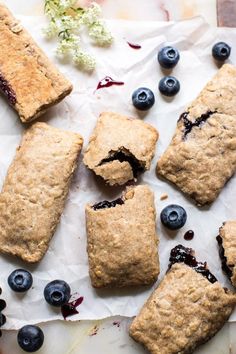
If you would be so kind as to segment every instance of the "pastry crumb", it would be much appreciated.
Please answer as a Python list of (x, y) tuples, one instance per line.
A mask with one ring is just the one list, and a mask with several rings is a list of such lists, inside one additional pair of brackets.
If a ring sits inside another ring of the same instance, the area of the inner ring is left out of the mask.
[(164, 193), (160, 196), (160, 200), (164, 200), (168, 198), (168, 194), (167, 193)]

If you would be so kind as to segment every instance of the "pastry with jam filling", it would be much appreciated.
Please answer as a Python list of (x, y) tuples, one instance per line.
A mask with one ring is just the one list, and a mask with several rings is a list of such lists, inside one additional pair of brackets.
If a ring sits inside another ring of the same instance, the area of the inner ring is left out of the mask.
[(205, 343), (217, 333), (223, 326), (231, 314), (236, 304), (236, 295), (227, 289), (222, 287), (215, 277), (208, 269), (206, 262), (197, 262), (193, 249), (178, 245), (171, 251), (169, 268), (164, 278), (159, 285), (146, 302), (138, 315), (132, 322), (129, 332), (131, 337), (142, 344), (153, 354), (191, 354), (200, 345)]
[(107, 184), (112, 185), (122, 185), (129, 181), (135, 180), (140, 173), (150, 169), (151, 162), (154, 155), (156, 143), (159, 135), (156, 129), (152, 126), (144, 122), (139, 119), (135, 119), (118, 114), (109, 112), (103, 112), (98, 119), (96, 126), (91, 137), (83, 160), (86, 166), (94, 172), (98, 176), (102, 177)]
[(183, 114), (179, 118), (174, 136), (169, 146), (159, 160), (157, 166), (157, 173), (161, 176), (172, 182), (183, 192), (194, 200), (200, 206), (211, 203), (215, 200), (226, 183), (236, 171), (236, 67), (226, 63), (207, 84), (200, 93), (198, 97), (191, 103)]
[(123, 194), (123, 196), (111, 202), (107, 201), (103, 201), (86, 207), (86, 222), (88, 242), (87, 248), (89, 261), (89, 271), (92, 284), (94, 288), (111, 287), (118, 287), (144, 285), (148, 285), (155, 282), (159, 273), (159, 263), (157, 247), (158, 245), (158, 238), (156, 233), (155, 214), (154, 195), (148, 186), (144, 185), (133, 187), (128, 187)]

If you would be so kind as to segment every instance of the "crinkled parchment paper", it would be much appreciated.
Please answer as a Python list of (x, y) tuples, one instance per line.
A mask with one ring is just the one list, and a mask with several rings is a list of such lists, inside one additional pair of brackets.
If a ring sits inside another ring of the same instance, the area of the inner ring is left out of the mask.
[[(159, 130), (160, 136), (151, 170), (142, 175), (138, 182), (148, 184), (155, 193), (158, 231), (160, 239), (159, 249), (161, 265), (160, 280), (166, 271), (170, 249), (178, 243), (182, 243), (196, 249), (198, 260), (207, 261), (211, 270), (225, 287), (230, 285), (222, 271), (215, 238), (223, 221), (236, 217), (236, 176), (230, 180), (214, 204), (210, 208), (199, 209), (171, 185), (158, 179), (155, 174), (155, 167), (158, 158), (167, 146), (173, 134), (179, 115), (216, 71), (217, 67), (211, 56), (212, 45), (219, 40), (223, 40), (232, 45), (233, 49), (230, 61), (236, 64), (236, 29), (210, 28), (201, 18), (175, 23), (111, 21), (107, 22), (116, 38), (112, 48), (103, 49), (90, 45), (90, 49), (95, 55), (98, 61), (96, 71), (91, 75), (82, 73), (69, 64), (59, 62), (55, 57), (54, 52), (56, 45), (54, 41), (49, 42), (44, 39), (41, 32), (45, 19), (41, 17), (23, 17), (22, 21), (39, 44), (74, 84), (74, 92), (61, 103), (49, 111), (42, 119), (54, 126), (75, 131), (81, 133), (85, 140), (85, 146), (94, 127), (99, 113), (103, 111), (113, 111), (130, 115), (150, 123)], [(60, 312), (47, 305), (43, 298), (43, 290), (46, 283), (57, 278), (69, 281), (73, 292), (78, 293), (85, 298), (79, 309), (79, 313), (70, 320), (97, 319), (113, 315), (135, 316), (151, 291), (151, 288), (145, 288), (117, 290), (116, 289), (95, 291), (91, 286), (88, 274), (84, 208), (86, 203), (100, 201), (118, 196), (122, 189), (118, 188), (112, 189), (97, 181), (91, 172), (80, 163), (72, 184), (66, 206), (59, 225), (46, 255), (39, 265), (29, 266), (14, 258), (5, 256), (0, 256), (0, 283), (8, 306), (5, 312), (7, 316), (6, 328), (14, 329), (26, 324), (58, 319), (62, 319)], [(0, 183), (2, 184), (9, 165), (12, 160), (24, 128), (16, 115), (1, 97), (0, 108)], [(181, 59), (172, 74), (180, 80), (182, 90), (173, 100), (162, 98), (158, 91), (158, 83), (163, 74), (157, 62), (157, 50), (167, 44), (172, 44), (180, 50)], [(175, 234), (171, 234), (160, 225), (159, 214), (163, 207), (171, 203), (177, 203), (185, 207), (188, 217), (185, 227)], [(34, 282), (33, 289), (22, 295), (11, 292), (7, 284), (7, 278), (10, 272), (17, 267), (25, 267), (33, 272)], [(152, 89), (156, 96), (156, 105), (145, 115), (139, 115), (132, 106), (131, 97), (133, 90), (141, 86), (146, 86)], [(98, 81), (107, 75), (124, 82), (125, 86), (115, 86), (95, 91)], [(190, 229), (194, 230), (195, 236), (191, 242), (183, 240), (183, 234)], [(139, 44), (143, 47), (139, 50), (130, 48), (126, 41)], [(160, 201), (161, 193), (168, 193), (168, 200)], [(231, 320), (236, 320), (236, 311)]]

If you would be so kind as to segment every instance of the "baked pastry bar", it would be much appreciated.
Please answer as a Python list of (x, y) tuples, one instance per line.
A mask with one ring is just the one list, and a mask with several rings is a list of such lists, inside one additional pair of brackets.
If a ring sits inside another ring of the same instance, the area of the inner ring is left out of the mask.
[(29, 122), (44, 113), (46, 109), (62, 100), (67, 95), (72, 91), (72, 85), (55, 67), (37, 45), (29, 34), (13, 16), (4, 4), (0, 4), (0, 30), (1, 34), (0, 39), (0, 89), (5, 95), (10, 103), (18, 113), (22, 122)]
[(46, 252), (60, 218), (68, 191), (71, 178), (77, 164), (77, 159), (81, 149), (83, 141), (81, 136), (75, 133), (61, 130), (50, 126), (44, 123), (35, 123), (26, 132), (23, 137), (21, 144), (16, 153), (14, 160), (9, 168), (2, 191), (0, 195), (0, 252), (18, 256), (24, 260), (30, 262), (36, 262), (40, 260)]
[(172, 250), (170, 259), (172, 266), (158, 287), (144, 305), (139, 314), (132, 323), (130, 329), (130, 336), (142, 344), (153, 354), (191, 354), (197, 346), (206, 342), (217, 333), (227, 320), (232, 312), (236, 303), (236, 295), (230, 292), (228, 289), (222, 288), (220, 284), (207, 268), (206, 263), (197, 262), (192, 250), (179, 245)]
[(104, 112), (100, 116), (84, 156), (84, 162), (87, 167), (95, 172), (95, 174), (102, 177), (109, 185), (121, 185), (137, 177), (138, 173), (149, 169), (154, 155), (156, 142), (158, 138), (158, 133), (156, 129), (150, 125), (138, 119), (133, 119), (119, 114), (108, 112)]
[(154, 196), (152, 191), (146, 185), (141, 185), (136, 187), (128, 187), (124, 193), (123, 197), (111, 202), (105, 201), (92, 205), (87, 205), (86, 210), (86, 220), (88, 243), (87, 249), (89, 260), (89, 271), (92, 284), (94, 288), (109, 287), (119, 287), (151, 284), (155, 282), (159, 273), (159, 262), (157, 249), (158, 243), (155, 227), (155, 215)]
[(224, 223), (223, 224), (222, 226), (219, 230), (219, 236), (217, 236), (217, 240), (219, 245), (219, 251), (220, 257), (222, 261), (222, 268), (224, 271), (228, 276), (234, 286), (236, 287), (236, 221), (228, 221)]
[(230, 64), (225, 64), (205, 87), (198, 96), (180, 117), (177, 126), (174, 136), (169, 146), (158, 162), (157, 167), (157, 171), (159, 175), (164, 177), (175, 184), (186, 194), (192, 198), (200, 205), (208, 204), (214, 201), (229, 178), (234, 174), (236, 167), (236, 68)]

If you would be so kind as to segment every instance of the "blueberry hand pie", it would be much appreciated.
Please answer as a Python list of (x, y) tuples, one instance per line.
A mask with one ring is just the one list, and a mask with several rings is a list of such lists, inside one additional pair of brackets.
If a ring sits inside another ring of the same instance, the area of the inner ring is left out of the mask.
[(199, 95), (179, 118), (174, 136), (169, 146), (158, 162), (157, 167), (157, 173), (173, 183), (178, 187), (186, 194), (195, 200), (197, 204), (202, 205), (212, 203), (216, 198), (225, 184), (235, 172), (236, 168), (236, 67), (228, 64), (225, 64), (205, 87)]
[(36, 262), (40, 260), (46, 252), (63, 210), (73, 172), (76, 168), (78, 156), (82, 147), (83, 140), (79, 134), (65, 131), (50, 126), (44, 123), (35, 123), (32, 127), (27, 130), (17, 151), (14, 159), (8, 171), (0, 197), (0, 251), (4, 253), (15, 255), (20, 257), (24, 260), (30, 262)]
[(131, 324), (130, 331), (130, 336), (137, 341), (141, 343), (149, 350), (151, 354), (190, 354), (201, 344), (205, 343), (219, 331), (228, 319), (233, 310), (236, 303), (236, 295), (221, 286), (214, 276), (208, 269), (206, 263), (197, 262), (193, 250), (179, 245), (174, 248), (171, 252), (170, 263), (170, 268), (161, 283), (146, 302), (138, 315)]
[(100, 176), (110, 185), (122, 185), (131, 180), (134, 180), (140, 172), (150, 169), (151, 161), (154, 155), (156, 142), (158, 138), (158, 133), (156, 129), (150, 125), (138, 119), (134, 119), (114, 113), (105, 112), (100, 115), (97, 123), (84, 156), (84, 162), (87, 167), (95, 172), (96, 175)]
[(145, 185), (134, 187), (128, 187), (122, 197), (111, 202), (107, 201), (100, 202), (86, 207), (86, 220), (88, 243), (89, 271), (92, 284), (94, 288), (109, 287), (119, 287), (151, 284), (155, 282), (159, 273), (159, 263), (157, 247), (158, 245), (158, 240), (155, 228), (155, 215), (154, 196), (151, 190)]
[(71, 92), (72, 88), (71, 84), (55, 67), (34, 41), (30, 35), (12, 15), (8, 9), (2, 4), (0, 4), (0, 49), (0, 89), (7, 99), (13, 108), (17, 111), (22, 122), (29, 122), (44, 113), (46, 109), (60, 101)]

